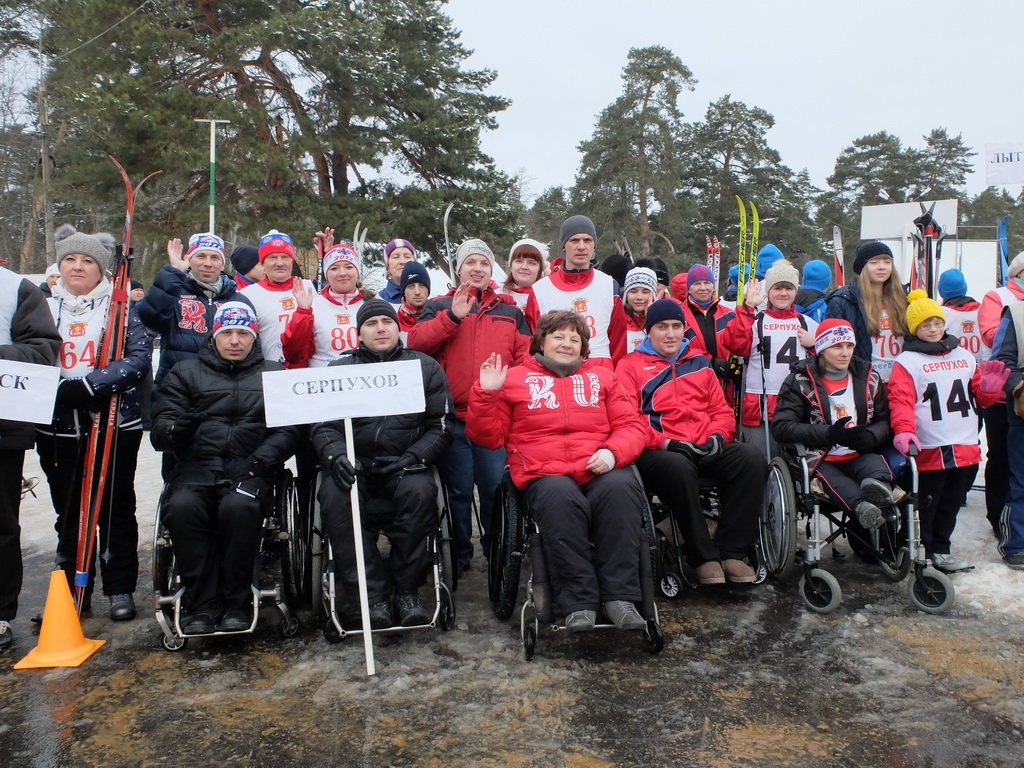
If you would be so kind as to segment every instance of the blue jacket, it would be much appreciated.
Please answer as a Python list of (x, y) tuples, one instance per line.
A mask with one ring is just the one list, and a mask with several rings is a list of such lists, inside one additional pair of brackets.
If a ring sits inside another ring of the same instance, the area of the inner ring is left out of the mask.
[(854, 356), (870, 362), (873, 356), (872, 339), (868, 326), (858, 287), (855, 283), (838, 288), (826, 298), (827, 304), (825, 319), (837, 318), (845, 320), (850, 323), (854, 330), (856, 341)]
[(396, 305), (400, 305), (403, 300), (403, 293), (398, 285), (389, 279), (382, 290), (378, 292), (378, 297)]
[(146, 327), (161, 335), (161, 351), (159, 368), (154, 379), (157, 388), (166, 374), (177, 362), (195, 357), (209, 336), (215, 313), (219, 305), (229, 301), (240, 301), (251, 306), (251, 302), (237, 291), (238, 287), (234, 279), (221, 274), (220, 290), (211, 300), (188, 272), (182, 272), (170, 266), (165, 266), (158, 273), (151, 287), (137, 305), (139, 317)]

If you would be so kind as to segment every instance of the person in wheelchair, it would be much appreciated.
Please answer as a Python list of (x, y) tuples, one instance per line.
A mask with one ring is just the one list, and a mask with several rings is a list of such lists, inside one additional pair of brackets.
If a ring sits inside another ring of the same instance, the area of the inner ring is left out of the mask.
[(195, 357), (181, 361), (165, 375), (156, 400), (150, 439), (155, 449), (174, 453), (176, 463), (171, 471), (165, 523), (171, 532), (177, 566), (185, 590), (183, 601), (188, 614), (181, 624), (184, 634), (209, 634), (215, 631), (245, 631), (252, 625), (252, 583), (255, 563), (274, 474), (294, 452), (299, 433), (296, 427), (268, 428), (265, 423), (262, 378), (263, 370), (283, 370), (283, 364), (264, 360), (258, 340), (259, 322), (250, 304), (227, 301), (214, 314), (211, 337)]
[[(371, 629), (384, 629), (393, 626), (392, 596), (397, 607), (399, 625), (409, 627), (425, 624), (430, 620), (418, 594), (430, 564), (430, 553), (425, 543), (437, 523), (437, 490), (430, 468), (451, 444), (454, 425), (454, 403), (441, 365), (423, 353), (405, 349), (401, 343), (399, 323), (394, 304), (375, 298), (361, 305), (356, 316), (360, 345), (330, 365), (350, 365), (415, 360), (420, 362), (426, 409), (420, 413), (353, 419), (354, 448), (357, 461), (354, 466), (348, 461), (343, 420), (315, 424), (310, 435), (324, 474), (319, 496), (324, 524), (334, 552), (338, 576), (353, 607), (358, 612), (358, 580), (351, 509), (350, 491), (358, 476), (364, 554)], [(386, 564), (375, 542), (381, 530), (390, 540), (390, 554)]]
[(815, 356), (793, 363), (793, 369), (781, 388), (771, 432), (780, 443), (804, 445), (808, 450), (808, 461), (814, 475), (822, 481), (824, 491), (840, 509), (850, 514), (851, 546), (860, 556), (866, 556), (856, 537), (866, 538), (867, 530), (879, 528), (886, 522), (882, 509), (894, 503), (892, 488), (893, 473), (884, 456), (879, 453), (891, 440), (888, 399), (878, 373), (868, 362), (853, 356), (856, 339), (852, 325), (845, 320), (828, 319), (818, 327), (815, 338)]
[(643, 490), (629, 466), (644, 447), (645, 430), (609, 367), (590, 360), (586, 319), (573, 311), (552, 311), (540, 317), (525, 364), (509, 369), (495, 353), (481, 364), (479, 379), (470, 396), (466, 430), (472, 440), (488, 448), (506, 447), (512, 483), (525, 492), (526, 503), (542, 534), (553, 598), (565, 616), (565, 627), (570, 633), (593, 630), (599, 607), (618, 628), (630, 630), (645, 629), (646, 623), (634, 604), (641, 600), (640, 572)]
[[(736, 418), (726, 399), (714, 369), (704, 350), (685, 337), (684, 312), (677, 302), (664, 299), (654, 303), (647, 312), (647, 341), (620, 362), (615, 371), (634, 407), (647, 426), (646, 449), (635, 462), (647, 490), (668, 504), (682, 531), (687, 558), (701, 584), (753, 583), (757, 576), (748, 561), (757, 531), (757, 509), (749, 503), (749, 489), (762, 487), (767, 479), (767, 464), (761, 451), (755, 445), (732, 442)], [(699, 499), (699, 482), (702, 477), (718, 481), (721, 512), (714, 537), (710, 534)]]

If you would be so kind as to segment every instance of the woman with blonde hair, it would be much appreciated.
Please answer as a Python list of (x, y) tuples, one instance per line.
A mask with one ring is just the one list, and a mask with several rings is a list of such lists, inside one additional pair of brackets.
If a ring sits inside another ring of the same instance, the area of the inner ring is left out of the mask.
[(908, 302), (889, 247), (880, 241), (870, 241), (858, 247), (854, 263), (854, 273), (858, 275), (857, 281), (835, 291), (828, 299), (826, 318), (847, 320), (854, 328), (856, 340), (854, 356), (869, 361), (883, 382), (887, 382), (895, 359), (901, 353), (904, 336), (907, 332), (906, 313)]

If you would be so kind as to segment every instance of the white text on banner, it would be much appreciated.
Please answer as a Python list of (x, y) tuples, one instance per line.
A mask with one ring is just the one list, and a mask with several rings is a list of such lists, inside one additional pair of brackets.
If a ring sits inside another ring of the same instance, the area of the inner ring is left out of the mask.
[(425, 409), (421, 366), (417, 360), (287, 370), (262, 373), (267, 426), (272, 427), (296, 424), (307, 424), (346, 418), (369, 417), (421, 412)]

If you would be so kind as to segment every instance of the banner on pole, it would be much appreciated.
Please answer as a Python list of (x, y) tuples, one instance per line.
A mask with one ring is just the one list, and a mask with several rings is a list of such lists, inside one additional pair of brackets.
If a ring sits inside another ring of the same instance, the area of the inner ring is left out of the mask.
[(417, 359), (403, 361), (287, 370), (262, 373), (266, 421), (269, 427), (313, 423), (347, 418), (370, 417), (421, 412), (425, 409), (421, 364)]
[(50, 424), (53, 418), (54, 404), (60, 379), (60, 368), (9, 360), (0, 360), (0, 418), (14, 421), (41, 424)]
[(1024, 143), (1010, 143), (1006, 144), (985, 144), (986, 172), (986, 182), (988, 186), (1019, 184), (1024, 183)]

